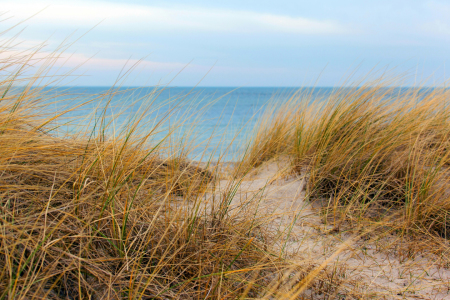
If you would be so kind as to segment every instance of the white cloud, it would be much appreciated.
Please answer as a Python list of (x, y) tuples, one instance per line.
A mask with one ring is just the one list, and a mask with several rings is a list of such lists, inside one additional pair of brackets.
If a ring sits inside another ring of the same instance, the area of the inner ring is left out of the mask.
[(149, 60), (127, 59), (114, 59), (95, 57), (89, 57), (83, 54), (77, 53), (70, 54), (49, 52), (43, 51), (38, 52), (27, 50), (9, 50), (0, 52), (0, 62), (6, 62), (14, 60), (25, 61), (28, 57), (28, 65), (38, 67), (44, 64), (50, 64), (56, 67), (76, 68), (82, 66), (88, 70), (105, 71), (118, 71), (122, 69), (126, 70), (133, 67), (140, 69), (142, 68), (153, 71), (158, 71), (169, 72), (178, 71), (186, 67), (207, 71), (206, 67), (194, 64), (187, 64), (176, 62), (158, 62)]
[(141, 68), (148, 68), (152, 70), (159, 71), (172, 71), (179, 70), (186, 66), (186, 64), (179, 63), (175, 62), (157, 62), (148, 60), (126, 59), (116, 59), (100, 58), (92, 57), (94, 58), (89, 58), (82, 54), (75, 54), (70, 56), (65, 65), (71, 67), (82, 64), (90, 69), (103, 70), (119, 70), (123, 67), (131, 67), (135, 65)]
[(281, 32), (303, 34), (338, 34), (348, 32), (347, 28), (337, 22), (326, 20), (322, 21), (305, 18), (254, 12), (195, 8), (179, 9), (138, 5), (132, 5), (92, 1), (39, 1), (15, 0), (2, 3), (1, 10), (6, 11), (17, 20), (22, 20), (40, 11), (42, 11), (32, 18), (28, 23), (54, 25), (56, 29), (63, 26), (73, 26), (77, 28), (86, 26), (90, 27), (100, 21), (105, 20), (101, 26), (126, 29), (158, 31), (162, 32), (171, 31), (234, 32), (258, 33), (273, 32), (277, 33)]

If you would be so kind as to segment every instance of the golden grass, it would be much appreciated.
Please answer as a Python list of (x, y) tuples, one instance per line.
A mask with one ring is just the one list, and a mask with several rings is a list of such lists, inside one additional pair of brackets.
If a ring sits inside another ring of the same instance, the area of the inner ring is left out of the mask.
[[(44, 79), (50, 84), (58, 82), (49, 73), (58, 54), (34, 61), (37, 50), (28, 54), (11, 56), (1, 60), (0, 103), (0, 299), (275, 299), (332, 298), (342, 294), (355, 299), (370, 292), (358, 290), (358, 284), (345, 279), (345, 267), (331, 262), (348, 246), (344, 243), (331, 255), (316, 261), (292, 262), (274, 251), (272, 244), (285, 244), (286, 235), (272, 232), (271, 216), (256, 216), (261, 199), (255, 199), (238, 207), (231, 205), (240, 184), (250, 170), (279, 155), (288, 156), (292, 163), (292, 171), (307, 176), (307, 198), (321, 203), (325, 216), (337, 229), (366, 227), (365, 232), (380, 228), (403, 235), (406, 239), (419, 238), (423, 243), (413, 251), (421, 251), (432, 242), (442, 254), (448, 249), (447, 217), (450, 207), (448, 186), (449, 164), (449, 115), (446, 103), (450, 91), (443, 89), (413, 89), (404, 94), (385, 86), (384, 81), (376, 81), (359, 88), (343, 88), (335, 91), (322, 102), (311, 102), (312, 94), (299, 90), (283, 105), (270, 108), (261, 120), (242, 161), (238, 161), (226, 188), (217, 193), (216, 185), (220, 179), (220, 166), (210, 162), (192, 162), (186, 159), (192, 145), (185, 143), (190, 137), (175, 138), (171, 128), (164, 138), (156, 139), (156, 134), (176, 109), (168, 113), (161, 122), (149, 128), (146, 122), (156, 93), (142, 96), (150, 99), (120, 131), (115, 131), (106, 111), (99, 109), (92, 116), (90, 130), (63, 137), (52, 134), (59, 121), (64, 122), (64, 111), (59, 115), (48, 113), (45, 106), (52, 101), (51, 94), (34, 86)], [(113, 88), (107, 93), (96, 98), (107, 103), (117, 91)], [(25, 75), (36, 61), (40, 65), (35, 75)], [(80, 107), (67, 107), (66, 112)]]
[(328, 212), (334, 219), (344, 216), (347, 220), (358, 223), (367, 218), (398, 229), (439, 235), (447, 238), (447, 217), (450, 207), (448, 188), (449, 154), (449, 114), (446, 104), (449, 94), (448, 90), (436, 89), (427, 90), (415, 89), (400, 94), (396, 90), (372, 85), (333, 96), (315, 119), (308, 124), (299, 124), (297, 131), (297, 145), (295, 149), (296, 168), (299, 172), (303, 166), (309, 170), (309, 189), (312, 197), (322, 197), (328, 201)]
[[(43, 83), (57, 84), (62, 77), (49, 74), (60, 53), (37, 59), (39, 48), (23, 55), (7, 56), (1, 60), (0, 101), (0, 299), (220, 299), (285, 297), (315, 283), (321, 293), (336, 290), (335, 280), (327, 278), (298, 284), (316, 264), (308, 262), (305, 268), (287, 261), (272, 251), (265, 221), (257, 218), (250, 206), (259, 203), (246, 203), (245, 208), (233, 207), (235, 213), (230, 213), (230, 204), (243, 177), (236, 173), (228, 187), (217, 194), (215, 188), (219, 166), (203, 169), (200, 165), (210, 165), (210, 161), (197, 163), (185, 159), (192, 145), (185, 143), (190, 137), (175, 138), (173, 134), (177, 124), (169, 128), (166, 136), (157, 139), (156, 134), (176, 111), (177, 105), (163, 117), (162, 121), (149, 127), (147, 120), (156, 92), (141, 96), (149, 99), (118, 132), (102, 105), (91, 114), (87, 131), (62, 136), (52, 134), (65, 121), (64, 114), (96, 101), (103, 101), (103, 106), (109, 106), (113, 95), (120, 92), (114, 88), (88, 102), (76, 99), (77, 106), (64, 109), (57, 114), (47, 111), (48, 105), (56, 101)], [(284, 272), (297, 274), (294, 279), (283, 277)], [(7, 40), (3, 50), (15, 50)], [(30, 75), (35, 65), (38, 71)]]
[(277, 103), (275, 99), (268, 103), (267, 109), (263, 113), (259, 120), (257, 121), (251, 137), (249, 137), (250, 143), (245, 150), (239, 166), (241, 172), (246, 172), (261, 165), (261, 164), (274, 158), (281, 154), (291, 154), (293, 145), (292, 141), (295, 133), (295, 128), (294, 124), (297, 124), (307, 109), (307, 103), (300, 99), (310, 99), (310, 94), (300, 89), (289, 95), (287, 101), (281, 104)]
[[(449, 180), (450, 112), (448, 106), (450, 91), (444, 88), (412, 88), (400, 90), (394, 86), (396, 82), (390, 82), (381, 78), (355, 87), (344, 87), (335, 90), (324, 99), (313, 101), (309, 94), (300, 93), (275, 113), (271, 123), (260, 126), (258, 137), (245, 158), (248, 164), (257, 165), (269, 157), (288, 155), (292, 161), (293, 171), (307, 177), (307, 197), (312, 201), (319, 200), (328, 221), (337, 228), (360, 228), (369, 224), (383, 229), (384, 233), (399, 232), (408, 238), (419, 237), (425, 247), (432, 239), (441, 245), (449, 238), (450, 187)], [(414, 248), (423, 251), (423, 246)]]
[[(45, 114), (45, 104), (52, 100), (41, 89), (31, 87), (46, 75), (45, 63), (33, 77), (24, 74), (34, 54), (17, 58), (8, 57), (2, 61), (0, 115), (0, 299), (118, 299), (233, 298), (244, 294), (250, 296), (264, 290), (262, 283), (268, 280), (263, 273), (280, 264), (280, 260), (264, 250), (263, 242), (252, 233), (252, 220), (245, 218), (232, 218), (226, 212), (228, 198), (217, 199), (212, 209), (206, 210), (202, 201), (209, 185), (217, 175), (185, 160), (182, 154), (167, 156), (164, 150), (167, 144), (148, 143), (158, 126), (144, 132), (140, 123), (144, 118), (148, 107), (121, 132), (113, 136), (104, 135), (109, 124), (104, 111), (92, 123), (101, 124), (88, 133), (63, 138), (49, 134), (59, 116)], [(98, 96), (108, 100), (115, 91), (111, 90), (109, 95)]]
[[(207, 213), (196, 210), (207, 185), (213, 178), (211, 173), (176, 157), (162, 159), (156, 148), (144, 148), (145, 137), (135, 137), (130, 133), (105, 141), (104, 136), (93, 133), (89, 139), (62, 139), (43, 133), (44, 125), (26, 115), (32, 109), (33, 102), (21, 100), (23, 107), (12, 111), (18, 100), (14, 101), (17, 95), (11, 95), (9, 100), (2, 102), (0, 157), (1, 178), (1, 230), (0, 287), (2, 298), (18, 299), (39, 298), (112, 298), (176, 298), (231, 297), (240, 293), (248, 286), (247, 281), (251, 280), (255, 287), (245, 290), (251, 296), (260, 279), (253, 279), (255, 272), (261, 272), (275, 259), (263, 251), (260, 244), (249, 231), (249, 220), (233, 220), (221, 211), (226, 209), (225, 205), (217, 205), (218, 209)], [(217, 199), (219, 203), (227, 199)]]

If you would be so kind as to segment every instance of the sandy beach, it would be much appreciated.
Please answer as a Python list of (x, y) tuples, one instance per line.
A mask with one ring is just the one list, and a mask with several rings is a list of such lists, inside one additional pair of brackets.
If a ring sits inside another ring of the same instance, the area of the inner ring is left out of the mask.
[[(305, 197), (305, 175), (292, 174), (289, 159), (285, 157), (270, 161), (251, 171), (243, 180), (233, 199), (231, 207), (240, 207), (248, 201), (262, 223), (268, 222), (271, 228), (272, 246), (275, 253), (284, 253), (289, 261), (303, 268), (317, 267), (323, 262), (328, 263), (324, 267), (322, 276), (330, 276), (341, 289), (331, 299), (343, 299), (349, 296), (360, 299), (448, 299), (449, 295), (450, 271), (447, 267), (446, 260), (431, 253), (426, 253), (409, 256), (392, 247), (400, 237), (395, 235), (380, 237), (359, 237), (357, 232), (340, 230), (330, 225), (326, 225), (320, 213), (320, 206), (313, 207)], [(230, 184), (230, 180), (222, 179), (217, 188), (217, 193)], [(315, 290), (305, 291), (305, 295), (314, 295), (314, 299), (319, 296)], [(331, 295), (322, 295), (326, 298)], [(232, 215), (233, 208), (229, 211)]]

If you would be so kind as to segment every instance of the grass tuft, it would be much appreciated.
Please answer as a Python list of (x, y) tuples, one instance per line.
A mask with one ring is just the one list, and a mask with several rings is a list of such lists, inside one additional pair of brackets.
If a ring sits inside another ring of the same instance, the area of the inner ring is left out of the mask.
[[(166, 137), (155, 138), (155, 134), (170, 116), (170, 111), (161, 122), (146, 131), (145, 120), (151, 107), (142, 107), (119, 132), (115, 132), (106, 108), (98, 108), (92, 115), (92, 129), (63, 137), (53, 134), (58, 120), (64, 123), (63, 112), (59, 115), (47, 113), (46, 108), (53, 99), (48, 86), (35, 87), (45, 72), (48, 62), (44, 61), (35, 75), (28, 74), (31, 57), (5, 59), (1, 62), (4, 74), (0, 83), (0, 215), (0, 299), (171, 299), (236, 298), (243, 295), (255, 297), (262, 292), (269, 279), (263, 273), (272, 268), (283, 265), (280, 259), (266, 251), (260, 231), (257, 239), (253, 227), (254, 221), (244, 216), (234, 217), (227, 213), (230, 204), (225, 196), (214, 199), (215, 205), (210, 206), (206, 198), (214, 194), (213, 183), (218, 174), (215, 169), (206, 170), (182, 156), (190, 149), (180, 149), (170, 156), (165, 149), (174, 149), (171, 144), (173, 130), (169, 130)], [(97, 100), (107, 103), (117, 91), (112, 88), (107, 95), (98, 95)], [(78, 108), (73, 106), (64, 112)]]

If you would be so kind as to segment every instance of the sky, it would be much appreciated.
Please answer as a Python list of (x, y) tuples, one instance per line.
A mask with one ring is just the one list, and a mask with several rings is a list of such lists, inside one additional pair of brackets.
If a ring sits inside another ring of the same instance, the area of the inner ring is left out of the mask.
[(74, 85), (110, 86), (128, 70), (124, 85), (221, 86), (335, 86), (360, 78), (369, 73), (374, 76), (388, 70), (389, 76), (405, 76), (404, 85), (410, 85), (425, 82), (430, 85), (443, 83), (450, 70), (446, 65), (450, 50), (450, 1), (386, 0), (317, 0), (313, 1), (285, 0), (172, 1), (148, 1), (130, 0), (124, 1), (2, 0), (0, 32), (18, 24), (13, 29), (3, 33), (0, 39), (6, 40), (16, 36), (16, 42), (9, 52), (22, 52), (44, 43), (43, 55), (51, 53), (60, 46), (70, 44), (56, 64), (62, 71), (73, 70)]

